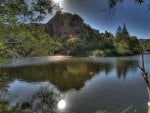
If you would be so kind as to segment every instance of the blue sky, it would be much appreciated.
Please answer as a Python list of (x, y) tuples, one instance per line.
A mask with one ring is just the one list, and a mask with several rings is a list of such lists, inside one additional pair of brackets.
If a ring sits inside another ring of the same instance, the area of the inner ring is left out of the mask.
[(117, 28), (119, 25), (123, 25), (125, 22), (131, 35), (139, 36), (137, 37), (140, 38), (149, 38), (150, 40), (150, 9), (148, 9), (148, 5), (150, 4), (150, 0), (145, 0), (145, 1), (142, 5), (138, 5), (133, 2), (131, 1), (133, 0), (124, 0), (126, 1), (122, 4), (119, 4), (116, 8), (111, 14), (110, 16), (109, 11), (102, 12), (103, 9), (107, 8), (107, 0), (62, 0), (61, 4), (64, 11), (66, 12), (75, 13), (81, 16), (85, 21), (85, 23), (89, 24), (90, 25), (94, 28), (99, 29), (100, 32), (104, 32), (106, 30), (110, 32), (115, 33)]

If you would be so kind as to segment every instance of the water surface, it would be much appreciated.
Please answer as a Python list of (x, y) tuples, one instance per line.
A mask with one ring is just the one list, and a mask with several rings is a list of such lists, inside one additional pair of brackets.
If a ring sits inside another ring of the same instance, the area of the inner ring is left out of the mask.
[[(38, 58), (28, 58), (14, 59), (8, 60), (7, 64), (0, 66), (0, 109), (1, 107), (0, 113), (23, 113), (21, 112), (30, 113), (120, 113), (126, 109), (130, 108), (126, 113), (147, 113), (147, 104), (148, 98), (147, 93), (144, 82), (142, 78), (140, 70), (138, 69), (138, 65), (140, 62), (140, 56), (133, 56), (131, 57), (127, 57), (93, 58), (73, 58), (69, 57), (57, 60), (46, 57)], [(146, 70), (150, 73), (150, 55), (145, 55)], [(61, 105), (63, 108), (58, 107), (58, 103), (62, 100), (66, 103)]]

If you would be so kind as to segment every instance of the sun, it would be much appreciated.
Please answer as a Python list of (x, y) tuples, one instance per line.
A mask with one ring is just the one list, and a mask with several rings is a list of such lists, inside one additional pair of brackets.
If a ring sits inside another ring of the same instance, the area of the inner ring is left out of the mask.
[(52, 0), (54, 4), (55, 4), (61, 8), (62, 8), (63, 0)]
[(61, 0), (53, 0), (54, 3), (61, 3), (63, 1)]

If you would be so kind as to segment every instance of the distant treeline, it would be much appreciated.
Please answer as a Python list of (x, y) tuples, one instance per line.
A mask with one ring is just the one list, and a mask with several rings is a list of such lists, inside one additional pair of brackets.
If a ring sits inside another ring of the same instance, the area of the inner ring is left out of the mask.
[(75, 56), (126, 56), (135, 55), (140, 53), (140, 43), (136, 36), (130, 36), (130, 35), (127, 29), (126, 24), (125, 24), (121, 27), (122, 26), (118, 26), (117, 30), (115, 35), (107, 31), (104, 32), (106, 33), (99, 33), (99, 31), (91, 29), (90, 30), (89, 35), (93, 35), (90, 37), (86, 38), (86, 40), (79, 36), (73, 35), (72, 35), (66, 39), (63, 39), (59, 38), (60, 42), (62, 45), (62, 46), (61, 50), (60, 50), (55, 53), (60, 54)]

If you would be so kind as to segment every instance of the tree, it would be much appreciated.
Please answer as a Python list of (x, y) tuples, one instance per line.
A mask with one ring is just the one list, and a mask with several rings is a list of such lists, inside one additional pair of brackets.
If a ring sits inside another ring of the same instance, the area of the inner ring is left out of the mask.
[(128, 44), (129, 44), (129, 51), (130, 49), (131, 53), (136, 54), (140, 54), (140, 49), (139, 51), (140, 45), (139, 41), (136, 36), (130, 36)]
[(109, 37), (113, 37), (113, 34), (107, 31), (106, 30), (104, 34), (103, 35), (103, 36), (108, 38)]
[(59, 43), (52, 38), (47, 34), (45, 32), (44, 26), (36, 24), (19, 24), (21, 25), (13, 26), (8, 26), (4, 29), (7, 31), (2, 30), (3, 34), (0, 37), (0, 39), (3, 39), (1, 43), (4, 46), (1, 48), (4, 48), (2, 52), (1, 50), (0, 52), (4, 58), (10, 57), (29, 56), (34, 56), (49, 55), (53, 54), (59, 47)]
[(119, 25), (116, 31), (116, 36), (120, 34), (122, 34), (129, 35), (128, 28), (127, 30), (126, 23), (124, 23), (122, 28), (120, 25)]
[(16, 21), (24, 22), (25, 21), (38, 22), (44, 19), (44, 18), (48, 13), (52, 13), (53, 10), (56, 5), (51, 1), (53, 0), (32, 0), (28, 1), (24, 0), (1, 0), (0, 5), (0, 18), (2, 18), (4, 22), (6, 22), (10, 23), (11, 19), (16, 19)]
[[(126, 0), (108, 0), (108, 7), (111, 9), (115, 8), (118, 3), (122, 3)], [(137, 4), (141, 4), (146, 0), (131, 0)]]
[(128, 42), (129, 40), (129, 33), (125, 23), (124, 23), (123, 27), (119, 26), (118, 27), (116, 31), (116, 35), (117, 41), (123, 41)]
[(116, 33), (116, 36), (114, 42), (115, 47), (116, 47), (119, 54), (122, 55), (130, 55), (139, 54), (139, 39), (138, 41), (137, 37), (133, 36), (130, 36), (127, 28), (125, 22), (123, 26), (124, 27), (118, 26)]
[(128, 35), (129, 35), (129, 33), (127, 29), (126, 24), (124, 23), (122, 31), (123, 34)]
[(117, 42), (123, 41), (124, 37), (123, 30), (123, 28), (119, 25), (116, 31), (116, 38), (115, 38)]
[(119, 25), (116, 32), (116, 36), (122, 33), (122, 27), (120, 26)]
[(58, 6), (53, 3), (52, 0), (32, 0), (28, 1), (24, 0), (1, 0), (0, 5), (0, 35), (0, 61), (8, 57), (17, 56), (26, 56), (31, 55), (35, 56), (44, 55), (48, 55), (53, 54), (53, 52), (59, 48), (59, 46), (58, 42), (49, 37), (45, 32), (45, 27), (41, 24), (36, 24), (34, 23), (39, 23), (44, 19), (46, 15), (53, 12)]

